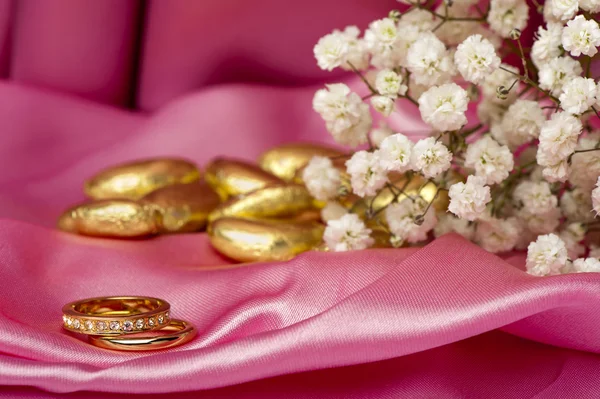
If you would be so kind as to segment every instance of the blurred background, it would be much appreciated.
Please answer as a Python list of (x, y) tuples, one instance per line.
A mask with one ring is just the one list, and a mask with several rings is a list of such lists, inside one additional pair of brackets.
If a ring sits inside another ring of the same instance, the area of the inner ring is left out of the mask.
[(233, 82), (258, 82), (273, 85), (299, 85), (334, 77), (318, 69), (312, 55), (312, 49), (318, 38), (335, 28), (355, 24), (364, 29), (369, 21), (386, 16), (388, 11), (401, 5), (393, 0), (310, 0), (299, 2), (273, 0), (0, 0), (0, 75), (12, 81), (76, 95), (102, 103), (152, 111), (183, 94), (205, 86)]

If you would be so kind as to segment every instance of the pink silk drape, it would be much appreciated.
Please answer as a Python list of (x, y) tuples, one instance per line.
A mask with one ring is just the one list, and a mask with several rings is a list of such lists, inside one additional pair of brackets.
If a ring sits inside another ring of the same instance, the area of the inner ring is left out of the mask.
[[(307, 253), (289, 262), (256, 264), (236, 268), (212, 250), (204, 234), (167, 236), (145, 241), (94, 239), (65, 234), (52, 229), (56, 217), (67, 205), (82, 200), (81, 183), (85, 177), (112, 163), (156, 155), (186, 156), (202, 165), (216, 155), (229, 155), (251, 160), (267, 147), (292, 140), (329, 141), (321, 120), (311, 110), (311, 96), (324, 79), (344, 78), (357, 88), (358, 82), (345, 76), (326, 74), (315, 67), (311, 48), (317, 38), (333, 28), (355, 23), (362, 26), (398, 5), (394, 2), (315, 0), (294, 3), (271, 0), (245, 1), (1, 0), (0, 9), (0, 99), (0, 251), (0, 398), (27, 397), (105, 398), (146, 394), (150, 397), (267, 398), (596, 398), (600, 391), (600, 277), (592, 273), (538, 279), (523, 273), (523, 254), (498, 258), (455, 236), (447, 236), (421, 249), (379, 250), (339, 254)], [(90, 295), (156, 295), (172, 302), (174, 315), (195, 322), (200, 335), (187, 346), (155, 353), (131, 354), (100, 350), (61, 330), (60, 309), (64, 303)], [(423, 129), (412, 107), (405, 103), (391, 121), (400, 130), (417, 133)]]

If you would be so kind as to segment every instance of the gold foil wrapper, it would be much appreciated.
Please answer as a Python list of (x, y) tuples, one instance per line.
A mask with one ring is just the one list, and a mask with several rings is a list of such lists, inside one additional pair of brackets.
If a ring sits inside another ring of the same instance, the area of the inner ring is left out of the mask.
[(148, 236), (158, 232), (160, 223), (160, 216), (151, 209), (134, 201), (128, 200), (99, 200), (78, 205), (68, 210), (61, 215), (58, 221), (58, 228), (64, 231), (90, 236), (130, 238)]
[(290, 223), (281, 221), (255, 220), (232, 218), (222, 218), (211, 224), (208, 231), (211, 243), (219, 252), (232, 259), (243, 262), (266, 261), (282, 261), (291, 259), (298, 254), (312, 249), (321, 243), (324, 225), (316, 222)]
[(260, 167), (266, 171), (286, 181), (292, 181), (296, 177), (298, 172), (308, 163), (313, 156), (336, 157), (344, 156), (344, 152), (327, 146), (308, 143), (296, 143), (283, 145), (268, 150), (260, 155), (259, 160)]
[(191, 232), (201, 230), (205, 228), (208, 220), (208, 216), (220, 203), (220, 197), (204, 182), (186, 184), (178, 184), (165, 187), (152, 192), (141, 199), (140, 202), (145, 205), (154, 210), (161, 215), (161, 233), (174, 233)]
[(438, 211), (446, 211), (449, 201), (447, 191), (440, 191), (436, 198), (437, 185), (433, 182), (428, 182), (425, 178), (420, 175), (414, 175), (407, 185), (408, 178), (406, 175), (396, 174), (391, 174), (389, 179), (394, 188), (394, 192), (387, 187), (383, 188), (377, 196), (362, 199), (354, 195), (351, 195), (344, 199), (343, 204), (348, 207), (354, 207), (354, 211), (362, 218), (366, 218), (369, 207), (373, 212), (378, 214), (380, 220), (384, 220), (384, 213), (381, 209), (391, 204), (394, 200), (394, 193), (399, 193), (396, 202), (400, 202), (407, 198), (407, 195), (414, 197), (419, 195), (428, 202), (434, 201), (432, 208)]
[(191, 183), (200, 179), (200, 172), (194, 164), (186, 160), (173, 158), (157, 158), (121, 164), (103, 170), (89, 179), (84, 184), (84, 191), (87, 196), (93, 199), (129, 199), (136, 200), (153, 191), (169, 185)]
[(314, 208), (314, 201), (306, 188), (300, 185), (284, 185), (263, 188), (250, 193), (243, 197), (232, 199), (222, 204), (209, 215), (209, 223), (224, 217), (251, 218), (289, 218)]
[(223, 200), (240, 195), (242, 195), (270, 185), (284, 183), (281, 179), (269, 173), (264, 171), (257, 166), (253, 164), (238, 160), (223, 158), (217, 158), (206, 166), (205, 175), (206, 182), (220, 195)]

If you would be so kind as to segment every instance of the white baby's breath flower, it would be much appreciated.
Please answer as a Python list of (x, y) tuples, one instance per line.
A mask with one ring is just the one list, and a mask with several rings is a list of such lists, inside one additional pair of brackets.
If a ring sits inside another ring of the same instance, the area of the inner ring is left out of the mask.
[(590, 272), (600, 272), (600, 260), (595, 258), (582, 258), (576, 259), (573, 263), (573, 268), (577, 273)]
[(514, 249), (522, 233), (520, 225), (516, 218), (512, 217), (507, 219), (488, 218), (484, 221), (478, 222), (475, 238), (477, 243), (485, 250), (494, 253), (501, 253), (510, 251)]
[(490, 31), (478, 23), (464, 23), (460, 18), (475, 18), (480, 17), (470, 4), (461, 4), (454, 0), (451, 7), (445, 7), (442, 1), (435, 10), (438, 14), (443, 15), (447, 14), (450, 19), (440, 26), (438, 28), (435, 33), (440, 39), (449, 46), (456, 46), (473, 34), (480, 34), (491, 42), (495, 46), (497, 41), (495, 35)]
[(509, 38), (510, 34), (513, 29), (518, 29), (522, 31), (525, 29), (529, 17), (528, 6), (524, 0), (491, 0), (490, 5), (490, 11), (487, 20), (491, 29), (504, 38)]
[(350, 176), (351, 180), (352, 189), (355, 194), (361, 197), (375, 195), (377, 191), (383, 187), (387, 181), (387, 171), (383, 166), (378, 152), (357, 151), (346, 163), (347, 172)]
[(572, 55), (576, 57), (582, 54), (592, 57), (597, 53), (597, 47), (600, 46), (600, 28), (597, 22), (593, 20), (586, 20), (584, 16), (579, 15), (567, 23), (562, 32), (562, 47)]
[[(402, 45), (402, 41), (396, 24), (394, 20), (390, 18), (385, 18), (372, 22), (369, 26), (364, 35), (365, 43), (372, 55), (371, 63), (378, 68), (393, 68), (399, 65), (400, 60), (403, 58), (403, 54), (406, 50)], [(412, 30), (414, 36), (418, 35), (419, 31), (415, 26)], [(407, 28), (403, 33), (412, 36)]]
[(579, 4), (578, 0), (548, 0), (549, 3), (551, 3), (551, 11), (554, 17), (562, 21), (567, 21), (574, 17), (578, 13)]
[(411, 155), (411, 166), (413, 170), (421, 172), (426, 178), (433, 178), (449, 169), (451, 165), (452, 154), (445, 145), (437, 141), (432, 136), (418, 141), (414, 146)]
[(387, 137), (382, 142), (380, 148), (380, 155), (383, 166), (389, 171), (404, 172), (410, 169), (411, 165), (410, 163), (412, 150), (414, 145), (407, 137), (399, 133)]
[(539, 276), (557, 275), (566, 264), (568, 255), (566, 247), (564, 243), (559, 237), (553, 234), (539, 236), (536, 241), (531, 243), (528, 247), (526, 266), (528, 273), (532, 275)]
[(502, 86), (506, 89), (510, 88), (517, 78), (512, 73), (502, 70), (507, 69), (518, 75), (518, 69), (512, 66), (504, 64), (501, 64), (502, 69), (497, 68), (497, 69), (486, 77), (481, 86), (484, 98), (496, 103), (506, 105), (510, 105), (516, 99), (518, 90), (512, 89), (505, 98), (500, 98), (498, 95), (498, 88)]
[(511, 105), (503, 116), (501, 128), (505, 139), (510, 148), (514, 149), (538, 137), (541, 129), (546, 119), (543, 110), (538, 102), (530, 100), (524, 100), (518, 99)]
[(454, 60), (457, 68), (465, 80), (477, 84), (481, 83), (493, 72), (497, 69), (500, 64), (500, 59), (497, 55), (493, 45), (489, 41), (478, 34), (469, 37), (458, 46), (454, 56)]
[(320, 68), (326, 70), (330, 71), (340, 66), (344, 62), (349, 49), (348, 39), (339, 31), (334, 31), (334, 32), (326, 35), (319, 39), (318, 43), (314, 46), (314, 55)]
[(475, 231), (474, 225), (467, 220), (458, 218), (450, 214), (444, 214), (439, 217), (439, 220), (434, 229), (434, 233), (435, 237), (440, 237), (446, 234), (453, 232), (459, 234), (465, 238), (469, 240), (473, 240), (474, 235)]
[[(501, 102), (497, 102), (486, 97), (478, 104), (477, 109), (477, 115), (480, 122), (484, 124), (490, 125), (490, 131), (493, 132), (494, 127), (499, 128), (504, 114), (506, 110), (504, 106)], [(505, 140), (498, 137), (497, 135), (492, 133), (492, 136), (498, 140), (501, 144), (506, 144)], [(504, 137), (503, 131), (500, 137)]]
[(423, 120), (432, 127), (439, 131), (448, 131), (457, 130), (467, 123), (467, 119), (465, 115), (469, 101), (467, 92), (455, 83), (450, 83), (440, 86), (436, 86), (431, 88), (421, 95), (418, 100), (420, 113)]
[(555, 206), (544, 212), (540, 212), (539, 210), (525, 207), (522, 208), (516, 212), (515, 216), (517, 216), (522, 225), (526, 227), (528, 230), (536, 235), (543, 234), (548, 234), (554, 232), (560, 223), (561, 213), (559, 208)]
[(590, 109), (596, 101), (597, 88), (593, 79), (581, 77), (576, 77), (563, 84), (563, 91), (559, 98), (562, 109), (569, 113), (579, 115)]
[(322, 37), (315, 46), (313, 51), (319, 67), (325, 70), (331, 71), (335, 68), (340, 67), (346, 70), (351, 69), (349, 62), (358, 70), (365, 70), (368, 66), (368, 52), (364, 41), (358, 37), (361, 31), (355, 26), (348, 26), (343, 32), (336, 30), (329, 34)]
[(536, 157), (538, 165), (543, 166), (542, 173), (542, 177), (549, 182), (563, 182), (567, 180), (569, 175), (569, 167), (568, 160), (558, 158), (538, 148), (538, 151)]
[(388, 206), (385, 210), (385, 218), (391, 232), (398, 240), (414, 243), (425, 240), (429, 231), (431, 231), (437, 222), (437, 218), (434, 211), (425, 212), (429, 203), (419, 196), (414, 199), (406, 198), (399, 203), (394, 203)]
[(372, 119), (369, 110), (369, 106), (363, 102), (359, 95), (350, 91), (350, 89), (344, 84), (339, 83), (326, 85), (326, 89), (321, 89), (317, 91), (313, 99), (313, 109), (318, 112), (325, 121), (327, 129), (338, 143), (354, 147), (367, 142), (367, 136), (372, 124)]
[(348, 210), (338, 202), (334, 201), (328, 201), (321, 211), (321, 217), (323, 221), (328, 222), (334, 220), (340, 219), (340, 218), (348, 213)]
[(484, 136), (468, 146), (465, 157), (465, 166), (475, 169), (475, 175), (486, 178), (486, 184), (492, 184), (499, 183), (507, 178), (514, 165), (513, 155), (507, 146), (502, 146), (489, 136)]
[(600, 0), (579, 0), (579, 7), (582, 9), (591, 13), (596, 13), (600, 12)]
[(587, 151), (580, 153), (575, 153), (572, 158), (570, 176), (570, 182), (589, 194), (593, 188), (600, 173), (600, 151), (595, 151), (600, 141), (600, 135), (595, 133), (580, 139), (575, 150), (579, 151)]
[(360, 38), (359, 39), (360, 31), (356, 26), (349, 26), (341, 33), (344, 35), (348, 45), (348, 48), (344, 62), (341, 63), (340, 67), (345, 70), (352, 70), (352, 66), (358, 70), (366, 70), (369, 66), (369, 52), (364, 39)]
[(550, 120), (546, 121), (542, 127), (539, 138), (539, 150), (550, 156), (554, 156), (558, 159), (563, 159), (572, 154), (575, 149), (579, 135), (582, 130), (582, 124), (579, 119), (565, 112), (557, 112), (552, 114)]
[(380, 121), (378, 127), (373, 129), (370, 134), (371, 143), (374, 147), (379, 148), (384, 139), (395, 133), (384, 121)]
[(431, 13), (424, 9), (415, 8), (411, 12), (403, 14), (398, 24), (398, 30), (403, 34), (403, 28), (409, 24), (415, 26), (422, 32), (429, 31), (434, 28), (437, 23), (436, 17)]
[(444, 44), (431, 32), (423, 32), (419, 37), (410, 47), (407, 54), (407, 67), (417, 83), (429, 86), (437, 85), (448, 82), (454, 73), (454, 65), (451, 57)]
[(551, 60), (561, 55), (562, 35), (562, 25), (557, 23), (548, 23), (545, 29), (540, 26), (537, 32), (536, 39), (533, 44), (531, 52), (531, 58), (538, 69)]
[(563, 56), (552, 59), (541, 66), (539, 72), (539, 84), (542, 89), (551, 91), (551, 95), (560, 96), (564, 84), (573, 78), (582, 74), (582, 69), (580, 63), (568, 56)]
[(383, 96), (376, 95), (371, 98), (371, 104), (376, 111), (380, 113), (387, 118), (391, 114), (394, 109), (394, 101), (391, 97)]
[(585, 226), (581, 223), (570, 223), (560, 232), (559, 236), (563, 241), (567, 249), (568, 255), (570, 259), (574, 259), (582, 255), (586, 252), (585, 246), (580, 243), (585, 239), (586, 230)]
[(375, 83), (375, 87), (380, 95), (389, 97), (395, 99), (400, 95), (405, 95), (408, 88), (403, 82), (403, 77), (395, 72), (389, 69), (385, 69), (378, 72)]
[(323, 238), (325, 243), (330, 250), (335, 252), (366, 249), (372, 245), (374, 241), (370, 236), (372, 231), (366, 227), (363, 221), (355, 214), (346, 214), (339, 219), (329, 221), (325, 230)]
[(313, 156), (302, 172), (302, 179), (311, 195), (318, 200), (325, 201), (336, 197), (341, 183), (341, 179), (340, 172), (333, 165), (333, 164), (330, 158), (318, 156)]
[(599, 176), (597, 181), (596, 186), (592, 192), (592, 203), (594, 212), (598, 215), (600, 214), (600, 178)]
[(451, 186), (449, 190), (450, 204), (449, 202), (448, 210), (460, 218), (473, 221), (482, 215), (486, 208), (487, 203), (491, 201), (490, 188), (485, 185), (486, 181), (485, 177), (474, 176), (470, 175), (467, 179), (466, 183), (459, 182)]
[(558, 200), (556, 196), (552, 194), (549, 182), (543, 181), (536, 182), (525, 180), (518, 184), (514, 191), (513, 196), (514, 200), (521, 203), (529, 212), (537, 214), (543, 214), (550, 211), (557, 206)]
[(577, 187), (572, 190), (566, 190), (560, 198), (560, 207), (569, 222), (589, 222), (593, 220), (594, 214), (592, 211), (592, 200), (589, 192), (587, 192), (578, 187)]

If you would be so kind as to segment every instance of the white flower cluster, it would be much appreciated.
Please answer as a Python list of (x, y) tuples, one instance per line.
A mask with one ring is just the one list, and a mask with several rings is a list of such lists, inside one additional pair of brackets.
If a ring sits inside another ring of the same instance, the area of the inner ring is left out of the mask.
[[(600, 27), (593, 14), (600, 13), (599, 0), (547, 0), (543, 6), (544, 22), (539, 26), (529, 26), (529, 4), (524, 0), (491, 0), (482, 5), (478, 0), (457, 0), (436, 6), (400, 0), (409, 8), (403, 12), (391, 11), (388, 17), (373, 21), (362, 35), (354, 25), (321, 37), (313, 51), (319, 67), (329, 71), (339, 68), (358, 74), (367, 87), (354, 93), (344, 83), (329, 84), (314, 95), (313, 108), (320, 114), (336, 143), (357, 149), (341, 162), (315, 156), (303, 170), (302, 179), (315, 199), (327, 202), (321, 214), (327, 222), (324, 240), (330, 250), (341, 251), (367, 248), (374, 244), (395, 246), (417, 244), (453, 231), (494, 253), (528, 249), (526, 268), (531, 275), (544, 276), (572, 272), (600, 272), (600, 245), (593, 242), (593, 231), (600, 231), (600, 131), (594, 131), (600, 119), (600, 85), (591, 63), (600, 45)], [(429, 136), (415, 140), (384, 121), (399, 107), (417, 110), (423, 122), (431, 129)], [(530, 49), (522, 43), (521, 34), (527, 29), (536, 33)], [(374, 128), (371, 108), (382, 121)]]

